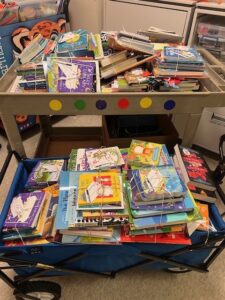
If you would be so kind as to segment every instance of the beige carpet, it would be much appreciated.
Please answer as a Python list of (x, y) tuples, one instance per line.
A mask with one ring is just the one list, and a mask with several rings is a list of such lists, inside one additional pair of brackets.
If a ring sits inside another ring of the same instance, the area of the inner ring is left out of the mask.
[[(163, 271), (153, 271), (140, 268), (123, 272), (117, 275), (115, 279), (105, 278), (96, 275), (78, 274), (73, 276), (50, 278), (51, 281), (58, 282), (62, 287), (62, 300), (88, 299), (95, 300), (134, 300), (138, 299), (147, 300), (190, 300), (220, 300), (225, 299), (225, 250), (215, 261), (210, 268), (209, 273), (204, 274), (193, 272), (178, 275), (167, 273)], [(5, 199), (6, 194), (11, 182), (16, 165), (15, 160), (11, 164), (4, 181), (0, 188), (0, 199)], [(12, 291), (4, 282), (0, 280), (0, 300), (9, 300), (14, 299)], [(37, 135), (31, 139), (27, 140), (25, 143), (28, 157), (32, 157), (37, 140)], [(4, 144), (0, 152), (0, 168), (6, 156), (6, 139), (0, 136), (0, 143)], [(208, 159), (211, 169), (217, 163), (212, 160)], [(218, 203), (220, 210), (225, 211), (224, 204)], [(8, 274), (13, 277), (13, 271), (9, 271)]]

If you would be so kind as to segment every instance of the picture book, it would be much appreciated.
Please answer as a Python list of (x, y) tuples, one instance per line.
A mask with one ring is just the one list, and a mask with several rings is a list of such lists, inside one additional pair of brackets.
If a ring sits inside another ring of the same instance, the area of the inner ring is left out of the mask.
[(30, 189), (38, 187), (45, 187), (49, 185), (57, 183), (59, 179), (60, 173), (62, 169), (64, 164), (64, 160), (60, 159), (61, 160), (40, 160), (33, 169), (29, 176), (25, 187), (26, 189)]
[(216, 190), (214, 191), (210, 191), (206, 189), (197, 187), (193, 184), (189, 183), (188, 186), (188, 187), (191, 192), (194, 199), (202, 202), (211, 203), (215, 203), (217, 201), (218, 197)]
[(159, 164), (160, 154), (163, 145), (150, 142), (147, 142), (133, 139), (131, 143), (128, 155), (128, 162), (130, 165), (139, 166), (156, 166)]
[(167, 151), (166, 145), (162, 144), (162, 148), (160, 154), (159, 160), (159, 164), (157, 165), (162, 166), (169, 165), (173, 166), (173, 162), (172, 158), (169, 154), (168, 149)]
[(80, 208), (83, 206), (89, 206), (96, 205), (100, 206), (106, 204), (114, 205), (119, 205), (123, 201), (122, 180), (121, 175), (117, 172), (102, 172), (98, 173), (86, 173), (80, 174), (79, 178), (78, 189), (78, 207)]
[(212, 178), (212, 176), (207, 164), (203, 157), (199, 152), (192, 149), (183, 147), (177, 144), (174, 148), (175, 152), (183, 177), (185, 181), (186, 184), (191, 183), (195, 186), (201, 188), (203, 188), (210, 191), (215, 191), (216, 188)]
[(76, 167), (77, 151), (77, 149), (72, 149), (70, 153), (68, 162), (67, 166), (67, 170), (70, 171), (75, 171)]
[(100, 34), (96, 34), (90, 33), (88, 37), (88, 49), (94, 52), (95, 58), (96, 59), (102, 59), (104, 56), (102, 44), (101, 38)]
[(185, 195), (187, 189), (182, 181), (179, 176), (176, 170), (173, 166), (160, 166), (158, 167), (151, 167), (141, 168), (138, 170), (134, 170), (128, 171), (130, 181), (134, 181), (137, 187), (139, 192), (139, 197), (135, 198), (136, 203), (160, 199), (164, 200), (166, 198), (181, 197)]
[(101, 149), (86, 150), (86, 155), (90, 170), (103, 169), (109, 168), (112, 167), (119, 167), (125, 164), (124, 160), (118, 147), (114, 146), (116, 147), (100, 148)]
[(58, 205), (59, 197), (59, 184), (55, 184), (43, 189), (46, 191), (47, 191), (51, 193), (51, 197), (47, 212), (46, 218), (44, 223), (43, 236), (47, 237), (56, 235), (55, 234), (55, 231), (54, 226), (57, 209)]
[(55, 58), (51, 57), (47, 59), (47, 72), (49, 92), (92, 92), (94, 89), (94, 82), (97, 71), (97, 62), (89, 60), (80, 60), (76, 58)]
[(167, 62), (175, 62), (190, 63), (190, 62), (194, 64), (195, 63), (204, 63), (204, 61), (200, 53), (194, 48), (193, 48), (186, 46), (177, 46), (175, 47), (164, 47), (162, 58)]
[(25, 193), (21, 193), (17, 195), (19, 196), (14, 197), (10, 206), (6, 219), (4, 223), (4, 228), (33, 228), (37, 225), (37, 221), (44, 202), (46, 198), (46, 193), (42, 191), (36, 191), (38, 192)]
[(70, 32), (62, 33), (64, 34), (59, 35), (58, 41), (56, 48), (56, 52), (60, 53), (63, 52), (79, 50), (87, 50), (88, 48), (88, 33), (87, 31), (82, 29), (78, 29), (78, 30)]
[(23, 240), (7, 241), (4, 242), (4, 246), (9, 247), (14, 247), (28, 245), (41, 245), (48, 244), (49, 242), (49, 241), (43, 238), (31, 238), (33, 239)]
[(132, 228), (130, 230), (130, 235), (139, 235), (148, 234), (148, 235), (160, 233), (167, 233), (180, 232), (184, 232), (186, 227), (185, 225), (172, 225), (170, 226), (165, 226), (153, 228), (140, 229), (136, 229)]
[(152, 243), (157, 244), (176, 244), (191, 245), (191, 240), (187, 235), (186, 233), (182, 232), (166, 233), (160, 234), (156, 234), (148, 235), (150, 234), (136, 235), (129, 235), (124, 228), (123, 226), (121, 229), (121, 234), (120, 241), (123, 243)]
[(131, 213), (134, 218), (137, 218), (149, 216), (162, 215), (171, 213), (188, 212), (192, 211), (194, 208), (194, 204), (191, 197), (190, 198), (190, 193), (187, 192), (185, 196), (183, 201), (178, 202), (174, 203), (169, 203), (164, 204), (164, 203), (156, 205), (140, 206), (136, 209), (132, 209), (132, 201), (130, 205), (131, 207)]
[(200, 213), (201, 214), (203, 219), (199, 221), (198, 220), (199, 224), (199, 225), (197, 229), (199, 230), (208, 231), (209, 229), (210, 222), (209, 217), (209, 208), (207, 204), (199, 203), (201, 202), (196, 202), (198, 208)]

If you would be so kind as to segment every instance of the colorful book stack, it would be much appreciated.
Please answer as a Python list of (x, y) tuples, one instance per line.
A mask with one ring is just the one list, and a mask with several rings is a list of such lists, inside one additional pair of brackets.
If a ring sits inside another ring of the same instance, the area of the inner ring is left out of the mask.
[(3, 234), (2, 236), (5, 246), (12, 246), (32, 244), (44, 244), (55, 239), (54, 238), (56, 233), (55, 224), (55, 218), (57, 209), (59, 194), (59, 186), (58, 184), (59, 176), (64, 164), (64, 160), (40, 160), (33, 168), (28, 178), (23, 192), (14, 197), (11, 203), (3, 228)]
[(154, 76), (164, 78), (163, 84), (160, 88), (161, 91), (195, 91), (199, 90), (200, 85), (198, 79), (206, 77), (204, 61), (200, 53), (196, 49), (185, 46), (175, 46), (173, 47), (165, 47), (162, 51), (161, 55), (154, 69)]
[[(19, 79), (15, 80), (15, 86), (11, 89), (12, 93), (19, 86), (22, 92), (33, 91), (64, 92), (68, 93), (85, 92), (101, 92), (105, 93), (122, 92), (138, 92), (157, 91), (168, 92), (172, 91), (179, 92), (186, 92), (197, 91), (201, 88), (199, 79), (206, 77), (204, 61), (199, 52), (194, 48), (180, 45), (180, 39), (173, 35), (176, 41), (172, 47), (168, 42), (168, 35), (164, 33), (160, 36), (166, 40), (161, 43), (152, 43), (149, 34), (128, 32), (123, 31), (113, 32), (90, 33), (82, 28), (77, 30), (60, 34), (57, 40), (48, 40), (39, 35), (26, 48), (20, 56), (19, 59), (22, 65), (17, 68)], [(26, 64), (31, 62), (33, 63), (28, 70)]]
[[(67, 170), (63, 170), (64, 160), (41, 160), (36, 164), (28, 177), (24, 192), (14, 197), (4, 224), (3, 239), (5, 245), (20, 245), (53, 242), (80, 244), (103, 244), (142, 243), (191, 244), (191, 235), (196, 230), (203, 230), (208, 231), (215, 230), (209, 218), (209, 208), (207, 204), (207, 195), (201, 202), (195, 203), (196, 195), (185, 184), (196, 183), (195, 188), (203, 188), (203, 177), (198, 178), (199, 174), (204, 175), (205, 188), (214, 193), (208, 170), (194, 150), (175, 146), (177, 160), (181, 165), (181, 157), (189, 177), (196, 179), (187, 181), (182, 179), (182, 169), (174, 165), (165, 145), (136, 140), (132, 140), (130, 147), (126, 150), (113, 147), (94, 149), (90, 148), (72, 149), (70, 156)], [(192, 165), (191, 160), (195, 161)]]

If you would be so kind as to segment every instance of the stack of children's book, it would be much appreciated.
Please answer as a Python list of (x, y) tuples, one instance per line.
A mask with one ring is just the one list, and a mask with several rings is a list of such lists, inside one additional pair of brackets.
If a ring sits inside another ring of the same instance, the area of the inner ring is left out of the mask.
[[(34, 167), (30, 173), (23, 192), (14, 197), (11, 204), (4, 224), (2, 236), (5, 245), (18, 245), (54, 242), (78, 244), (101, 244), (144, 243), (191, 244), (191, 236), (195, 230), (201, 230), (210, 231), (215, 229), (209, 218), (209, 202), (213, 202), (212, 198), (206, 191), (215, 193), (215, 188), (208, 169), (204, 161), (196, 151), (179, 146), (175, 147), (176, 156), (171, 158), (165, 145), (136, 140), (132, 140), (130, 147), (126, 149), (120, 149), (116, 146), (96, 149), (90, 148), (72, 149), (69, 159), (67, 169), (63, 170), (65, 160), (40, 160)], [(204, 188), (204, 194), (195, 190)], [(188, 172), (185, 176), (184, 169)]]
[(168, 35), (164, 33), (161, 37), (165, 37), (165, 42), (155, 43), (146, 32), (133, 33), (124, 31), (112, 32), (101, 32), (101, 34), (96, 34), (90, 33), (83, 29), (73, 31), (60, 34), (57, 40), (48, 40), (39, 35), (30, 44), (18, 58), (22, 65), (18, 67), (17, 72), (18, 77), (16, 83), (11, 90), (13, 92), (17, 91), (16, 86), (20, 87), (21, 91), (41, 91), (75, 93), (78, 92), (104, 92), (102, 93), (123, 92), (167, 91), (198, 91), (200, 88), (199, 80), (206, 77), (204, 61), (201, 55), (196, 49), (179, 45), (180, 41), (175, 34), (171, 34), (176, 41), (172, 45), (168, 43)]
[(13, 198), (4, 224), (2, 238), (5, 244), (6, 245), (11, 246), (31, 244), (44, 244), (53, 240), (56, 232), (55, 227), (55, 218), (57, 209), (59, 193), (59, 183), (58, 185), (59, 176), (64, 164), (64, 160), (40, 160), (34, 167), (28, 178), (23, 192)]

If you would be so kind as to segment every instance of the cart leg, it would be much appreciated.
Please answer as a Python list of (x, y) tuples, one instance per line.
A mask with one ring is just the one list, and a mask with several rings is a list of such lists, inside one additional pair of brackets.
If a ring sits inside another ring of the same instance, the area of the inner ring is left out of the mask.
[(1, 118), (8, 138), (11, 149), (16, 151), (21, 157), (26, 157), (26, 155), (22, 140), (16, 121), (14, 116), (9, 114), (1, 114)]
[(49, 135), (52, 133), (52, 126), (50, 116), (40, 116), (40, 123), (41, 131), (46, 134)]
[(201, 116), (201, 114), (189, 114), (188, 120), (185, 128), (184, 135), (182, 142), (182, 145), (187, 147), (191, 147), (193, 142), (194, 137), (199, 123)]

